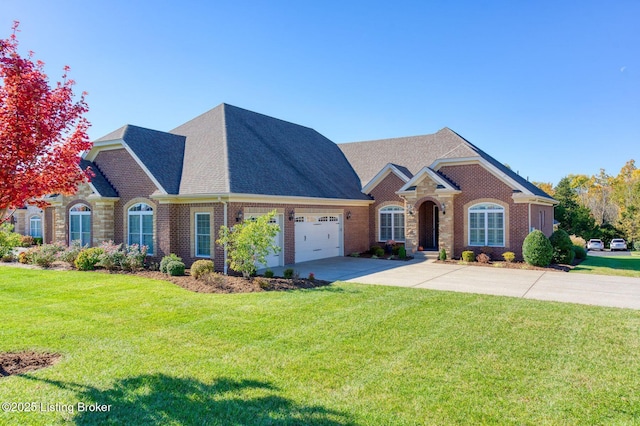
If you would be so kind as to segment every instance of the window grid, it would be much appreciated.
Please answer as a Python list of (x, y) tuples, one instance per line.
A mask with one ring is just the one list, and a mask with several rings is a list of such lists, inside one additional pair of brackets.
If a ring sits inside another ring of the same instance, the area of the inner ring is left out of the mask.
[(211, 238), (210, 213), (195, 213), (195, 233), (196, 257), (211, 257)]
[(388, 206), (379, 210), (379, 241), (386, 241), (390, 240), (402, 242), (405, 240), (405, 221), (404, 208), (397, 206)]
[(153, 210), (151, 206), (143, 203), (139, 203), (129, 208), (128, 213), (128, 244), (130, 245), (135, 244), (147, 246), (149, 255), (154, 254), (153, 239)]
[(494, 204), (478, 204), (469, 208), (469, 246), (483, 246), (504, 247), (505, 243), (504, 232), (504, 207)]

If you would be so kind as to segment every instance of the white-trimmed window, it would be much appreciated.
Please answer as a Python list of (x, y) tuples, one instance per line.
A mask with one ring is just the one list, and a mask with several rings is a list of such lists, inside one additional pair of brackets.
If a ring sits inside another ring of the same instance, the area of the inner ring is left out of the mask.
[(69, 212), (69, 241), (70, 245), (74, 241), (79, 240), (82, 246), (91, 245), (91, 209), (87, 206), (83, 204), (77, 204), (71, 208)]
[(195, 245), (196, 257), (211, 257), (211, 232), (210, 213), (195, 213)]
[(36, 238), (41, 238), (42, 236), (42, 219), (38, 216), (34, 216), (30, 218), (29, 236)]
[(499, 205), (491, 203), (484, 203), (471, 206), (468, 211), (469, 222), (469, 246), (485, 246), (504, 247), (505, 243), (504, 218), (505, 211), (503, 207)]
[(402, 242), (405, 240), (405, 215), (404, 208), (399, 206), (389, 206), (379, 209), (379, 241), (385, 241), (392, 240)]
[(144, 245), (148, 247), (148, 254), (151, 255), (154, 253), (153, 238), (153, 208), (145, 203), (138, 203), (128, 209), (128, 245), (137, 244), (141, 246)]

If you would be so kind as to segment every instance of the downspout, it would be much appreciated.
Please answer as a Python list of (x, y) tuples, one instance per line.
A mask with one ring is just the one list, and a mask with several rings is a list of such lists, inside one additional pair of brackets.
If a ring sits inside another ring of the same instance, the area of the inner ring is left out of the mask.
[[(228, 203), (225, 201), (222, 202), (223, 206), (223, 221), (224, 225), (228, 227)], [(228, 271), (227, 254), (227, 246), (225, 243), (223, 247), (224, 251), (224, 262), (223, 271), (224, 275), (227, 275)]]
[(527, 234), (529, 234), (531, 231), (532, 226), (531, 225), (531, 203), (528, 203), (528, 230)]

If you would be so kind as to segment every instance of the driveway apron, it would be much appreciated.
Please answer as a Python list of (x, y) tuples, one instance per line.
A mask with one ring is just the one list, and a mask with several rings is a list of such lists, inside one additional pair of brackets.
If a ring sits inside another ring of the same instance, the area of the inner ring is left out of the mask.
[(440, 264), (417, 254), (415, 259), (406, 262), (380, 259), (337, 257), (301, 263), (278, 268), (272, 268), (276, 275), (281, 275), (286, 268), (293, 268), (302, 278), (312, 273), (319, 279), (331, 281), (345, 281), (366, 284), (372, 284), (495, 295), (623, 308), (640, 309), (640, 278), (579, 274), (551, 271), (507, 269), (453, 264)]

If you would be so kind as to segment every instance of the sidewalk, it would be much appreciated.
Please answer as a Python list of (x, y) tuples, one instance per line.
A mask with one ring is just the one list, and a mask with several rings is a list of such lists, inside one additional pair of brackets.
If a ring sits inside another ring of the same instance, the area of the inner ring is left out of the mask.
[(304, 277), (313, 272), (316, 278), (331, 281), (346, 281), (367, 284), (373, 284), (507, 296), (541, 300), (565, 302), (624, 308), (640, 309), (640, 278), (635, 278), (599, 275), (577, 274), (553, 271), (521, 270), (462, 265), (440, 264), (428, 259), (419, 257), (406, 262), (376, 259), (338, 257), (302, 263), (272, 269), (276, 275), (282, 275), (283, 270), (290, 267)]

